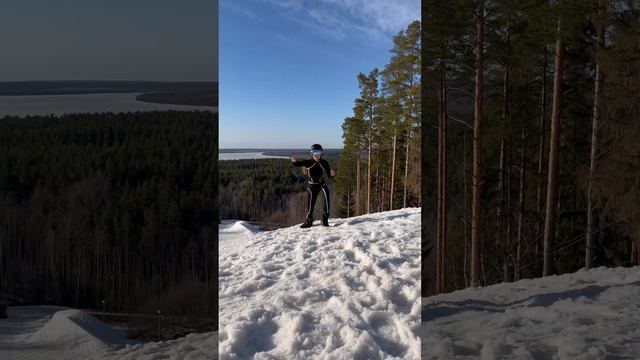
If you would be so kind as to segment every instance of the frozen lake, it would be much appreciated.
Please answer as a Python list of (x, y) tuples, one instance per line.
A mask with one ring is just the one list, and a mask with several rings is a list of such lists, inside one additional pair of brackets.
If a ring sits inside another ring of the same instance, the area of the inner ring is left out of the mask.
[(0, 117), (7, 115), (19, 116), (34, 115), (61, 115), (67, 113), (124, 112), (176, 110), (191, 111), (195, 110), (210, 111), (217, 111), (217, 107), (163, 104), (136, 101), (135, 97), (141, 93), (103, 93), (99, 94), (50, 95), (0, 96)]
[(288, 159), (288, 157), (282, 156), (273, 156), (265, 155), (261, 152), (251, 152), (231, 153), (227, 153), (219, 152), (219, 160), (233, 160), (254, 159), (258, 159), (277, 158)]

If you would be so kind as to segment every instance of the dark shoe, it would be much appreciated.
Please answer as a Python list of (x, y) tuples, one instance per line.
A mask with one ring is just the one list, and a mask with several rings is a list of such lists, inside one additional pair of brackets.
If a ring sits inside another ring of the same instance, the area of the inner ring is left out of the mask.
[(310, 219), (306, 219), (304, 223), (299, 227), (304, 228), (308, 228), (313, 226), (313, 221)]
[(323, 215), (322, 218), (322, 225), (326, 227), (328, 227), (329, 226), (328, 219), (329, 216), (327, 215)]

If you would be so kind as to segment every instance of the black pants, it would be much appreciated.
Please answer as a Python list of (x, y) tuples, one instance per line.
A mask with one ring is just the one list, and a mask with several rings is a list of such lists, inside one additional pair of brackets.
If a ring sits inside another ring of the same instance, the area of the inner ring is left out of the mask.
[(321, 192), (323, 194), (325, 201), (325, 205), (322, 210), (323, 216), (329, 216), (329, 202), (330, 204), (329, 190), (326, 184), (308, 184), (308, 212), (305, 219), (313, 220), (313, 210), (317, 199)]

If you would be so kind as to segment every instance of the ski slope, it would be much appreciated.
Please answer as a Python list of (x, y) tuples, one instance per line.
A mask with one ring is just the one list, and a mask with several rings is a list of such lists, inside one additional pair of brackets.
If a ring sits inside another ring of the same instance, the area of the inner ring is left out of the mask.
[(110, 327), (90, 315), (78, 310), (55, 306), (21, 306), (8, 308), (8, 318), (0, 320), (0, 359), (6, 360), (67, 359), (86, 359), (94, 354), (133, 343), (126, 339), (124, 332)]
[(228, 220), (224, 220), (218, 225), (219, 245), (219, 254), (225, 254), (233, 252), (236, 252), (246, 245), (246, 244), (252, 237), (252, 235), (258, 232), (258, 228), (244, 221)]
[(422, 299), (422, 318), (423, 322), (422, 351), (424, 359), (574, 359), (640, 359), (640, 267), (629, 268), (598, 268), (587, 271), (582, 270), (575, 273), (494, 285), (484, 288), (468, 289)]
[(111, 360), (153, 360), (157, 359), (178, 360), (217, 359), (217, 333), (190, 334), (179, 339), (163, 342), (139, 343), (126, 339), (124, 331), (115, 329), (92, 316), (79, 310), (56, 306), (18, 306), (8, 308), (8, 318), (0, 320), (0, 359), (5, 360)]
[(221, 252), (219, 262), (219, 343), (220, 359), (270, 359), (275, 358), (298, 359), (320, 358), (325, 359), (420, 359), (420, 209), (411, 208), (344, 219), (329, 219), (333, 227), (326, 228), (319, 226), (319, 221), (310, 229), (294, 227), (247, 235), (244, 247), (228, 253)]

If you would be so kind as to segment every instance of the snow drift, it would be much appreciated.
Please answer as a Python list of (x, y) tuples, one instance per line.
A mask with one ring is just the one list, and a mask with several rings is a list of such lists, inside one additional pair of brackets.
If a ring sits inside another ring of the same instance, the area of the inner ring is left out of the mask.
[(66, 360), (87, 359), (94, 354), (113, 350), (121, 346), (133, 342), (125, 338), (124, 332), (110, 327), (94, 317), (79, 310), (70, 309), (65, 307), (40, 305), (41, 306), (16, 306), (8, 308), (8, 318), (0, 320), (0, 360), (55, 360), (62, 359)]
[(243, 247), (232, 253), (221, 253), (219, 267), (220, 359), (273, 358), (302, 359), (312, 358), (335, 359), (376, 359), (389, 358), (420, 359), (420, 209), (403, 209), (345, 219), (331, 219), (332, 227), (327, 228), (316, 226), (309, 229), (294, 227), (250, 235)]
[(105, 349), (112, 345), (120, 345), (128, 342), (123, 332), (114, 329), (100, 321), (94, 317), (79, 310), (70, 309), (56, 312), (44, 326), (28, 337), (28, 342), (39, 344), (54, 345), (59, 349), (68, 349), (85, 353), (89, 353)]
[(245, 221), (232, 221), (230, 222), (225, 222), (219, 226), (219, 233), (227, 234), (231, 233), (252, 234), (258, 232), (259, 230), (258, 228)]
[(253, 235), (260, 230), (258, 228), (244, 221), (229, 220), (225, 220), (218, 226), (219, 242), (219, 254), (225, 254), (235, 252), (242, 248)]
[(628, 268), (598, 268), (587, 271), (582, 270), (575, 273), (494, 285), (485, 288), (467, 289), (423, 299), (422, 319), (423, 323), (422, 350), (423, 358), (430, 359), (637, 359), (640, 350), (640, 267)]
[(216, 332), (210, 332), (199, 334), (190, 334), (184, 337), (178, 339), (162, 342), (153, 342), (128, 346), (115, 351), (106, 352), (95, 356), (91, 359), (98, 360), (155, 360), (159, 359), (168, 360), (208, 360), (217, 359), (218, 346), (217, 345), (218, 338)]

